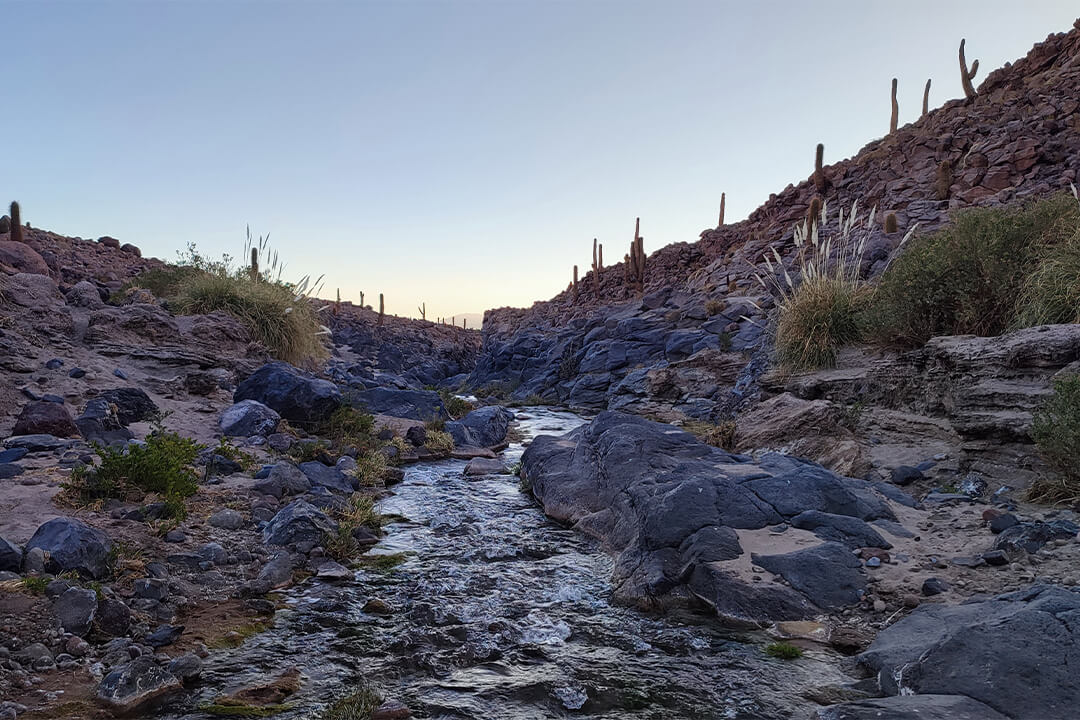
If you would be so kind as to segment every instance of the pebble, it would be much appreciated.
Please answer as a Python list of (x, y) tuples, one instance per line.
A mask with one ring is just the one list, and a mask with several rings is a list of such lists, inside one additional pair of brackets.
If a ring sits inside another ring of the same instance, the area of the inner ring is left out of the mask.
[(880, 599), (876, 599), (873, 604), (873, 608), (875, 612), (881, 613), (885, 611), (887, 607), (886, 603)]

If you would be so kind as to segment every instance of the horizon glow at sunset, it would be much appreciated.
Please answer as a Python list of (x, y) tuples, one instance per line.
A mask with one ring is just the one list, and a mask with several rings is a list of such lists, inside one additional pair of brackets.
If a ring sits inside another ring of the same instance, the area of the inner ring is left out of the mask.
[(90, 239), (109, 234), (168, 261), (192, 241), (205, 255), (241, 254), (247, 224), (282, 255), (288, 279), (325, 274), (323, 296), (375, 303), (384, 292), (387, 312), (415, 317), (422, 302), (430, 319), (546, 300), (567, 286), (574, 263), (587, 272), (594, 237), (604, 244), (607, 264), (622, 260), (639, 216), (647, 254), (671, 242), (692, 242), (716, 224), (721, 192), (727, 192), (727, 222), (740, 221), (774, 193), (811, 175), (815, 145), (824, 142), (827, 165), (850, 156), (888, 131), (890, 81), (899, 77), (900, 123), (918, 119), (925, 80), (932, 77), (931, 108), (962, 95), (956, 48), (965, 37), (968, 61), (981, 61), (975, 84), (1053, 33), (1068, 31), (1078, 13), (1075, 2), (911, 2), (903, 4), (828, 1), (811, 4), (699, 2), (411, 2), (136, 3), (20, 2), (4, 5), (6, 132), (2, 203), (17, 200), (33, 226)]

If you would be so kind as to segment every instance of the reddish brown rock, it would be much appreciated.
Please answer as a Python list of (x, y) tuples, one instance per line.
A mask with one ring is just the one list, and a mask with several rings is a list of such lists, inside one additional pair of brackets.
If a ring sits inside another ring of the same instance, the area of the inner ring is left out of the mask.
[(13, 435), (23, 435), (46, 434), (58, 437), (73, 437), (78, 436), (79, 432), (70, 413), (65, 406), (58, 403), (42, 401), (35, 401), (24, 406), (17, 419), (12, 432)]
[(27, 244), (3, 239), (0, 243), (0, 266), (7, 266), (19, 272), (43, 275), (49, 275), (49, 268), (42, 256)]

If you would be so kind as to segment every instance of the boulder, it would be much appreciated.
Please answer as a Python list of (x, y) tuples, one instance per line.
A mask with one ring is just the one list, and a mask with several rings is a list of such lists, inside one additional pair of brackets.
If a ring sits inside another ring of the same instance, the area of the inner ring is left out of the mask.
[(158, 407), (142, 389), (130, 387), (106, 390), (98, 394), (97, 398), (102, 399), (116, 407), (116, 415), (121, 424), (126, 426), (132, 423), (150, 420), (157, 416), (160, 411)]
[(741, 580), (737, 567), (725, 568), (724, 563), (743, 554), (734, 529), (760, 529), (790, 521), (807, 510), (861, 520), (896, 519), (887, 503), (867, 482), (840, 477), (817, 464), (769, 452), (755, 460), (706, 445), (682, 429), (609, 410), (563, 437), (538, 436), (522, 455), (522, 474), (547, 514), (596, 538), (615, 555), (615, 598), (621, 601), (650, 607), (701, 601), (710, 606), (729, 624), (750, 625), (770, 620), (805, 619), (818, 610), (856, 603), (865, 581), (861, 565), (846, 546), (831, 542), (800, 551), (806, 555), (761, 557), (754, 560), (786, 578), (790, 587), (775, 583), (750, 584)]
[(30, 402), (23, 407), (15, 423), (12, 434), (17, 436), (45, 434), (57, 437), (75, 437), (79, 436), (79, 430), (66, 406), (52, 402), (42, 401)]
[(236, 530), (244, 526), (246, 522), (244, 515), (238, 511), (227, 508), (223, 508), (210, 516), (208, 522), (211, 526), (228, 530)]
[(256, 577), (246, 585), (245, 594), (252, 595), (259, 595), (267, 593), (275, 589), (285, 587), (291, 583), (293, 575), (293, 561), (286, 552), (273, 558), (260, 569)]
[(202, 661), (199, 656), (193, 653), (187, 653), (172, 660), (169, 664), (168, 671), (185, 683), (198, 679), (202, 673), (203, 665)]
[(29, 453), (42, 452), (49, 452), (70, 447), (75, 441), (58, 438), (50, 434), (32, 434), (30, 435), (14, 435), (4, 440), (4, 444), (7, 448), (24, 450)]
[(225, 435), (231, 437), (243, 437), (258, 436), (265, 437), (275, 432), (280, 424), (281, 417), (276, 411), (255, 400), (242, 400), (224, 411), (220, 420), (220, 427)]
[(1080, 686), (1074, 680), (1072, 668), (1080, 666), (1080, 592), (1056, 586), (1036, 585), (1024, 590), (960, 605), (926, 604), (880, 632), (869, 648), (856, 659), (860, 666), (876, 676), (880, 690), (887, 695), (962, 695), (984, 704), (1006, 717), (1064, 720), (1076, 717), (1076, 709), (1080, 701)]
[(911, 695), (863, 700), (820, 709), (817, 713), (817, 720), (1009, 720), (1004, 716), (983, 703), (961, 695)]
[(796, 528), (810, 530), (823, 539), (842, 543), (853, 549), (864, 547), (872, 547), (888, 549), (892, 547), (883, 537), (861, 519), (843, 515), (837, 515), (811, 510), (798, 514), (790, 520), (791, 525)]
[(310, 461), (299, 464), (299, 468), (309, 481), (312, 487), (324, 487), (332, 491), (347, 494), (352, 493), (354, 489), (353, 480), (338, 467), (330, 467), (318, 461)]
[(498, 474), (509, 474), (509, 470), (501, 460), (478, 457), (470, 460), (466, 465), (463, 473), (467, 476), (480, 476)]
[(307, 492), (312, 486), (306, 475), (297, 466), (287, 462), (280, 462), (271, 468), (267, 476), (263, 479), (258, 480), (254, 485), (255, 491), (280, 499), (286, 495), (297, 495)]
[(46, 522), (37, 529), (26, 546), (27, 552), (37, 547), (48, 555), (46, 568), (53, 573), (76, 571), (81, 575), (100, 580), (110, 576), (110, 552), (113, 544), (105, 534), (73, 518), (59, 517)]
[(53, 609), (64, 631), (80, 636), (85, 635), (91, 627), (97, 611), (98, 601), (96, 592), (92, 589), (77, 587), (70, 587), (57, 598), (54, 604)]
[(447, 419), (449, 416), (438, 393), (433, 391), (395, 389), (384, 387), (378, 387), (355, 393), (351, 398), (358, 404), (363, 406), (370, 413), (423, 421), (435, 419)]
[(98, 686), (95, 693), (96, 700), (105, 706), (115, 714), (121, 716), (132, 716), (150, 711), (166, 702), (170, 696), (182, 689), (181, 681), (176, 676), (156, 663), (152, 657), (140, 656), (108, 673)]
[(74, 421), (80, 432), (87, 441), (109, 446), (114, 443), (125, 443), (135, 435), (121, 423), (118, 416), (117, 409), (104, 398), (99, 396), (89, 400), (82, 414)]
[(0, 265), (5, 265), (14, 269), (18, 272), (48, 276), (50, 271), (48, 265), (41, 255), (28, 245), (24, 243), (8, 240), (0, 240)]
[(23, 553), (22, 549), (16, 544), (0, 536), (0, 571), (20, 572), (22, 567)]
[(87, 280), (82, 280), (74, 285), (65, 295), (68, 305), (85, 308), (96, 309), (104, 307), (104, 303), (98, 290), (95, 284)]
[(282, 508), (267, 524), (263, 531), (263, 543), (275, 545), (287, 545), (303, 542), (321, 542), (324, 535), (338, 530), (337, 523), (308, 502), (297, 500)]
[(255, 400), (273, 409), (289, 422), (306, 423), (317, 422), (329, 416), (343, 403), (341, 393), (333, 383), (312, 377), (285, 362), (273, 362), (262, 366), (238, 385), (234, 395), (234, 402), (245, 400)]
[(492, 447), (502, 444), (505, 440), (510, 423), (513, 418), (512, 412), (502, 406), (488, 406), (471, 411), (462, 420), (446, 422), (445, 429), (453, 438), (456, 446)]

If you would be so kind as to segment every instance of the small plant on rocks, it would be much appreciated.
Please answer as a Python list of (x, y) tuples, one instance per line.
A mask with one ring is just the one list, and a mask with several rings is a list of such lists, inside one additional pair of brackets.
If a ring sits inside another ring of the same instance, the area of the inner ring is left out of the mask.
[(1080, 465), (1077, 460), (1080, 456), (1080, 375), (1072, 375), (1055, 381), (1052, 393), (1041, 409), (1035, 414), (1032, 429), (1032, 434), (1047, 462), (1059, 475), (1054, 478), (1041, 478), (1033, 484), (1029, 492), (1030, 499), (1042, 502), (1076, 502), (1080, 497)]
[(382, 697), (375, 691), (368, 687), (363, 687), (339, 699), (329, 706), (324, 712), (320, 720), (370, 720), (372, 713), (382, 704)]
[(796, 659), (802, 657), (804, 653), (802, 649), (789, 643), (783, 642), (775, 642), (768, 644), (765, 648), (766, 654), (779, 659), (790, 660)]
[(449, 454), (454, 448), (454, 442), (452, 437), (448, 432), (436, 430), (429, 430), (427, 433), (427, 438), (425, 442), (425, 447), (431, 452), (439, 454)]

